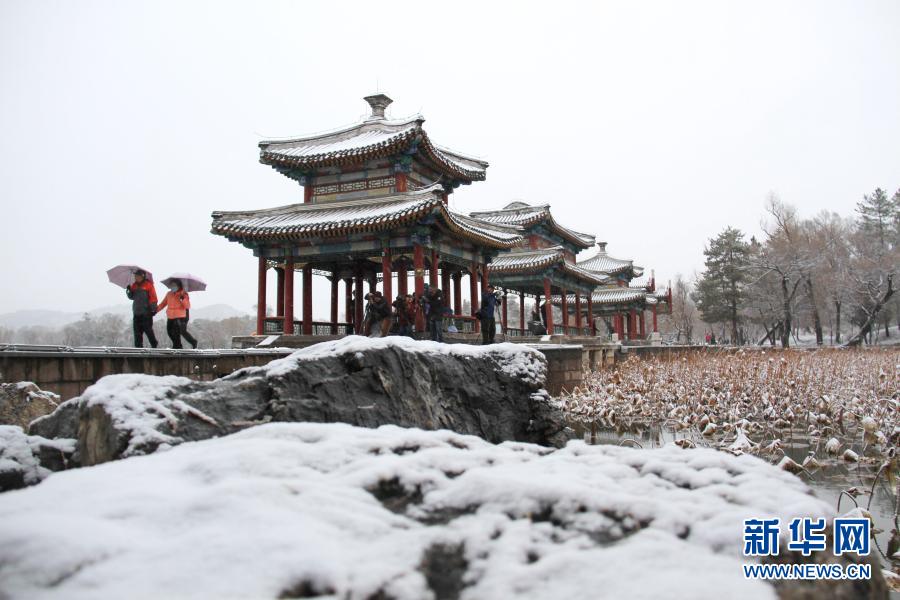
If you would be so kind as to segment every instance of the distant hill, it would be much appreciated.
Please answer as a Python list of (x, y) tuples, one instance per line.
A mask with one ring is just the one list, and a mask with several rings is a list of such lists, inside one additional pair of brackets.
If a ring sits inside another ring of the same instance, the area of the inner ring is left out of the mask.
[[(23, 310), (0, 314), (0, 326), (15, 329), (24, 327), (43, 326), (50, 328), (59, 328), (81, 319), (85, 312), (93, 316), (97, 316), (108, 313), (128, 317), (131, 313), (131, 307), (126, 301), (122, 303), (81, 312), (71, 312), (47, 310)], [(247, 311), (242, 311), (226, 304), (215, 304), (191, 309), (191, 320), (200, 319), (219, 320), (227, 318), (245, 316), (249, 315)]]
[(72, 313), (60, 311), (46, 310), (22, 310), (9, 313), (0, 314), (0, 326), (14, 329), (22, 327), (39, 326), (44, 326), (52, 328), (57, 328), (80, 319), (83, 313)]

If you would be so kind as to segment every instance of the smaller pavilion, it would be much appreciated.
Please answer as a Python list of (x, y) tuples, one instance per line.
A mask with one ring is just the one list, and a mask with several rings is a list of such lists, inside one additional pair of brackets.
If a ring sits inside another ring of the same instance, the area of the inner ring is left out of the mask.
[(587, 259), (577, 262), (578, 266), (595, 274), (607, 277), (607, 282), (593, 290), (592, 297), (594, 309), (591, 313), (592, 317), (603, 319), (610, 333), (616, 334), (620, 340), (631, 340), (644, 339), (647, 335), (645, 319), (645, 311), (650, 309), (652, 317), (652, 333), (658, 333), (658, 306), (664, 303), (671, 311), (671, 290), (657, 292), (655, 278), (652, 274), (647, 283), (637, 284), (632, 281), (644, 274), (644, 268), (634, 265), (633, 260), (616, 258), (608, 254), (605, 242), (599, 242), (597, 252)]
[[(544, 302), (544, 321), (548, 334), (593, 336), (592, 320), (583, 318), (582, 304), (586, 305), (589, 315), (592, 311), (592, 291), (607, 280), (606, 276), (593, 273), (577, 265), (575, 259), (577, 253), (593, 246), (594, 236), (576, 231), (560, 224), (554, 219), (547, 204), (534, 206), (521, 202), (513, 202), (498, 210), (470, 213), (473, 218), (497, 225), (515, 226), (522, 229), (523, 239), (511, 250), (493, 259), (490, 265), (493, 281), (504, 289), (505, 301), (501, 304), (503, 329), (507, 336), (526, 336), (525, 309), (525, 296), (535, 297), (537, 306), (541, 306), (541, 301), (555, 296), (563, 298), (562, 324), (554, 324), (553, 302)], [(508, 298), (512, 293), (519, 296), (519, 327), (512, 327), (508, 322)], [(569, 302), (570, 292), (574, 323), (570, 320)]]

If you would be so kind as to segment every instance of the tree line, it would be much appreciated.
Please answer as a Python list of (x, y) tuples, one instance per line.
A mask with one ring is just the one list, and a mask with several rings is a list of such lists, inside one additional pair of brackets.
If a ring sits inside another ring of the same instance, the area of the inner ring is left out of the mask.
[[(0, 327), (0, 343), (43, 344), (69, 346), (127, 347), (133, 344), (132, 324), (130, 319), (120, 315), (106, 313), (96, 316), (86, 314), (79, 320), (59, 328), (36, 326), (14, 328)], [(197, 338), (200, 348), (231, 348), (232, 336), (246, 335), (255, 331), (255, 317), (234, 317), (218, 320), (202, 319), (190, 320), (189, 330)], [(154, 331), (161, 347), (170, 347), (169, 340), (165, 331), (165, 319), (155, 319), (154, 324)]]
[(709, 241), (704, 250), (705, 268), (692, 284), (679, 277), (673, 287), (673, 310), (668, 326), (687, 341), (696, 341), (696, 332), (704, 324), (733, 344), (779, 344), (786, 348), (808, 331), (818, 346), (827, 343), (855, 346), (891, 337), (891, 328), (900, 329), (900, 296), (895, 295), (895, 279), (900, 261), (900, 189), (891, 196), (879, 187), (859, 201), (853, 215), (848, 218), (827, 210), (808, 218), (773, 194), (766, 201), (762, 236), (748, 239), (741, 230), (729, 226)]

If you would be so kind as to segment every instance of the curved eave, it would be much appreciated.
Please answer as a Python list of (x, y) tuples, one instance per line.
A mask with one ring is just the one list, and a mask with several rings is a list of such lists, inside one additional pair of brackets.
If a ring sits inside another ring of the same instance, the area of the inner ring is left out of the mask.
[(608, 278), (599, 276), (579, 268), (566, 261), (562, 255), (558, 255), (536, 260), (530, 264), (524, 265), (506, 265), (502, 264), (496, 265), (493, 262), (490, 266), (491, 273), (499, 275), (508, 274), (530, 274), (543, 272), (549, 268), (556, 268), (563, 272), (571, 275), (587, 284), (594, 285), (603, 284)]
[[(417, 195), (423, 198), (410, 206), (394, 213), (305, 224), (301, 223), (282, 226), (272, 225), (254, 225), (239, 222), (269, 217), (289, 216), (292, 212), (303, 213), (317, 207), (323, 210), (333, 210), (343, 208), (339, 202), (325, 205), (296, 204), (263, 211), (214, 212), (211, 232), (233, 241), (248, 242), (282, 242), (379, 232), (417, 223), (422, 219), (431, 215), (437, 217), (450, 232), (477, 245), (498, 249), (508, 249), (521, 242), (522, 238), (516, 228), (500, 227), (475, 222), (467, 217), (450, 212), (434, 191), (437, 185), (425, 191), (414, 192), (408, 195), (412, 200)], [(399, 195), (396, 201), (401, 201), (405, 198)]]

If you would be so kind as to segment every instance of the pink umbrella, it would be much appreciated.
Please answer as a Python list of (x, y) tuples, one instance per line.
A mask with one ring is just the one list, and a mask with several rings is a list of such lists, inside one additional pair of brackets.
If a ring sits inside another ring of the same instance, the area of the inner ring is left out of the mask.
[(122, 288), (126, 288), (134, 282), (134, 275), (136, 271), (144, 271), (146, 279), (151, 282), (153, 281), (152, 272), (137, 265), (123, 265), (116, 266), (106, 271), (110, 282)]
[(160, 282), (164, 285), (169, 286), (176, 280), (180, 280), (185, 291), (189, 292), (200, 291), (204, 291), (207, 286), (206, 282), (200, 277), (187, 273), (182, 272), (180, 273), (174, 273)]

